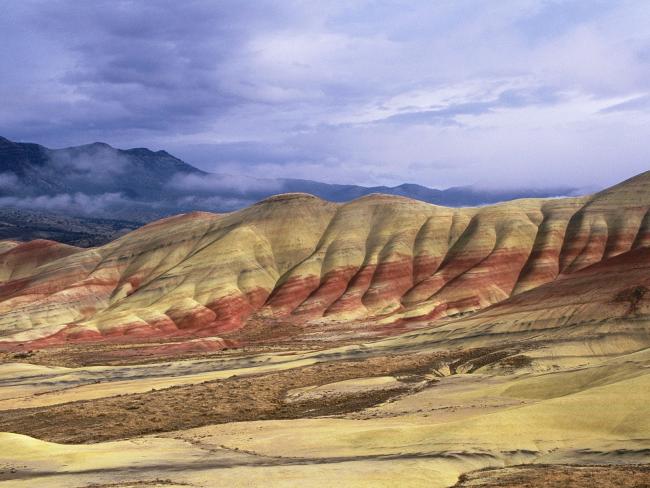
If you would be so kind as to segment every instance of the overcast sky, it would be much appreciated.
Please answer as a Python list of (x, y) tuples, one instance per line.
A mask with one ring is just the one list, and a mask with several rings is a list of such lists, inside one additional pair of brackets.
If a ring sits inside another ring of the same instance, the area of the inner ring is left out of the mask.
[(290, 1), (62, 1), (0, 0), (0, 136), (58, 147), (101, 141), (120, 147), (144, 146), (168, 151), (205, 170), (261, 176), (295, 177), (342, 183), (387, 184), (414, 182), (436, 187), (477, 184), (489, 187), (562, 185), (600, 187), (650, 169), (650, 11), (647, 1), (550, 0), (438, 1)]

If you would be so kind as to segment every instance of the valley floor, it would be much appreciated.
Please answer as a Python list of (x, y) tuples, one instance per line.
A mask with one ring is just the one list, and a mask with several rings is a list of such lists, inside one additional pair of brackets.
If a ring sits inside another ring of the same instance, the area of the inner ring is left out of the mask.
[(33, 357), (6, 357), (0, 368), (0, 461), (0, 486), (120, 487), (159, 486), (425, 486), (429, 487), (564, 486), (647, 486), (650, 482), (650, 349), (622, 343), (616, 349), (601, 350), (589, 342), (521, 342), (466, 349), (440, 339), (434, 328), (360, 345), (343, 345), (322, 350), (232, 351), (174, 360), (81, 365), (66, 367), (60, 351)]

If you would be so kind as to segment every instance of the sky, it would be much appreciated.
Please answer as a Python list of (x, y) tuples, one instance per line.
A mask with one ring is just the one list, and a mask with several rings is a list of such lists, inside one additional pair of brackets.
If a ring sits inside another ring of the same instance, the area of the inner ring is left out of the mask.
[(650, 169), (650, 10), (646, 1), (505, 0), (313, 1), (300, 0), (128, 1), (0, 0), (0, 135), (19, 141), (37, 142), (53, 148), (103, 141), (120, 148), (141, 147), (164, 149), (198, 167), (214, 172), (261, 177), (288, 177), (367, 185), (417, 183), (438, 188), (469, 184), (489, 188), (565, 186), (599, 188)]

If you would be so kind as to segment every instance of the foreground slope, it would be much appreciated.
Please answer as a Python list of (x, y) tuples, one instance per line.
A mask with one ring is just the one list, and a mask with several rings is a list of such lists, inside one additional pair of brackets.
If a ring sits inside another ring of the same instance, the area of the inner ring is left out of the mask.
[[(650, 249), (648, 242), (646, 174), (588, 199), (524, 201), (477, 209), (452, 210), (378, 195), (340, 206), (305, 195), (282, 195), (235, 214), (187, 214), (148, 225), (104, 247), (86, 250), (50, 242), (2, 243), (5, 345), (0, 372), (0, 479), (7, 486), (115, 487), (166, 486), (393, 486), (428, 487), (516, 485), (522, 477), (534, 486), (646, 486), (650, 481), (647, 464), (650, 448)], [(189, 344), (237, 349), (189, 358), (142, 364), (141, 350), (164, 347), (175, 352)], [(295, 349), (237, 348), (235, 342), (255, 339), (249, 331), (277, 330), (292, 337)], [(90, 352), (70, 368), (56, 362), (86, 347)], [(348, 335), (355, 343), (326, 345), (336, 336)], [(111, 365), (101, 363), (107, 346), (113, 347)], [(139, 355), (118, 356), (137, 344)], [(359, 344), (361, 337), (392, 336)]]
[(372, 195), (340, 206), (305, 194), (288, 194), (270, 198), (243, 210), (228, 214), (193, 213), (165, 219), (146, 226), (102, 247), (84, 250), (42, 241), (13, 246), (0, 255), (0, 268), (5, 279), (0, 287), (0, 332), (4, 349), (81, 341), (133, 341), (149, 338), (196, 337), (228, 334), (234, 339), (251, 327), (283, 329), (298, 334), (316, 324), (322, 330), (336, 330), (342, 324), (366, 323), (363, 333), (390, 333), (389, 323), (430, 320), (474, 312), (555, 280), (561, 280), (593, 265), (629, 251), (640, 250), (650, 243), (650, 173), (645, 173), (590, 197), (543, 200), (521, 200), (479, 208), (450, 209), (394, 196)]
[[(579, 470), (592, 480), (588, 486), (607, 486), (607, 480), (624, 479), (628, 486), (645, 486), (650, 480), (647, 464), (650, 447), (650, 341), (649, 298), (644, 292), (620, 293), (619, 288), (636, 290), (646, 284), (650, 259), (645, 247), (616, 256), (543, 286), (505, 300), (474, 315), (431, 325), (407, 334), (369, 343), (306, 352), (226, 355), (160, 364), (64, 368), (12, 363), (0, 367), (0, 432), (2, 446), (0, 479), (12, 486), (160, 485), (210, 487), (216, 483), (235, 486), (332, 486), (376, 486), (449, 487), (463, 474), (486, 467), (499, 468), (523, 464), (538, 474), (532, 486), (560, 471)], [(480, 471), (468, 479), (483, 480)]]

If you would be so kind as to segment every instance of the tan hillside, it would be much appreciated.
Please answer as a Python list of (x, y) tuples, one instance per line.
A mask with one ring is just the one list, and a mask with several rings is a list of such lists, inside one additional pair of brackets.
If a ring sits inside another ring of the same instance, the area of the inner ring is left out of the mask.
[(43, 345), (74, 341), (130, 341), (150, 337), (192, 337), (224, 334), (246, 328), (246, 323), (293, 323), (300, 326), (382, 318), (384, 323), (405, 318), (433, 319), (479, 310), (627, 251), (642, 248), (650, 241), (650, 173), (645, 173), (590, 197), (541, 200), (520, 200), (479, 208), (449, 209), (393, 196), (373, 195), (339, 206), (305, 194), (279, 195), (232, 214), (191, 213), (154, 222), (102, 247), (84, 250), (45, 241), (8, 245), (0, 260), (4, 281), (0, 287), (0, 332), (5, 349), (13, 344)]
[(645, 486), (650, 479), (646, 458), (650, 449), (650, 249), (648, 245), (648, 178), (645, 174), (599, 194), (583, 198), (516, 201), (482, 208), (450, 209), (377, 194), (339, 206), (304, 194), (280, 195), (233, 214), (192, 213), (155, 222), (102, 247), (84, 250), (45, 241), (4, 244), (0, 267), (6, 278), (2, 287), (0, 395), (0, 481), (12, 486), (138, 487), (151, 486), (397, 486), (414, 487), (499, 486)]

